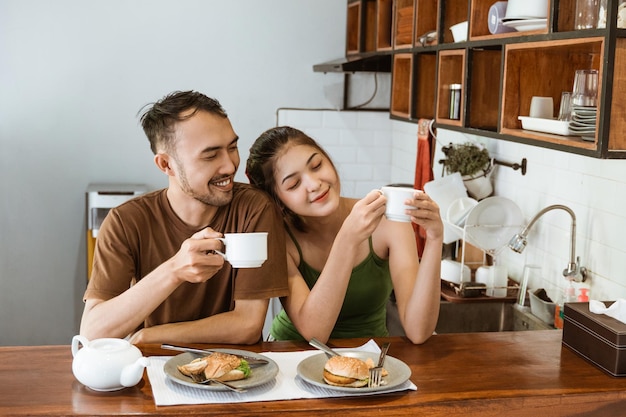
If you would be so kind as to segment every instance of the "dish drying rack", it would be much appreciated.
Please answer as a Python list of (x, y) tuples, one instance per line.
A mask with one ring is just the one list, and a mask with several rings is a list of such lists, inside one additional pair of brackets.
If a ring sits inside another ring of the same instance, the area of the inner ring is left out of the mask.
[[(490, 296), (485, 295), (486, 290), (491, 288), (483, 284), (475, 282), (473, 276), (469, 282), (463, 280), (463, 268), (460, 268), (459, 285), (451, 282), (442, 280), (442, 285), (441, 289), (442, 295), (447, 301), (456, 302), (483, 302), (487, 301), (494, 302), (508, 301), (513, 302), (517, 301), (520, 288), (519, 284), (507, 277), (506, 295), (502, 297)], [(460, 227), (444, 220), (446, 226), (451, 227), (460, 238), (461, 242), (461, 257), (460, 262), (462, 266), (469, 266), (472, 271), (480, 266), (484, 266), (488, 264), (487, 256), (490, 255), (493, 260), (494, 255), (506, 245), (508, 239), (496, 249), (486, 249), (478, 242), (473, 238), (471, 232), (468, 235), (468, 229), (487, 230), (497, 228), (505, 230), (513, 230), (511, 236), (522, 228), (523, 224), (517, 225), (476, 225)], [(467, 252), (466, 247), (468, 243), (481, 251), (483, 255), (481, 263), (474, 263), (470, 266), (466, 262), (465, 256)]]

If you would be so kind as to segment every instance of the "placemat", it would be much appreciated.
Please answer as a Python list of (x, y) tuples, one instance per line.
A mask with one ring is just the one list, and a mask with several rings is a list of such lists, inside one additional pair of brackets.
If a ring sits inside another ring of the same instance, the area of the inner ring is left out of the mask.
[[(164, 365), (172, 356), (157, 356), (149, 357), (150, 363), (147, 370), (153, 392), (154, 399), (157, 406), (215, 403), (235, 403), (297, 399), (325, 398), (370, 395), (377, 395), (385, 393), (413, 390), (418, 389), (410, 380), (392, 389), (366, 393), (355, 391), (354, 393), (322, 388), (308, 383), (300, 378), (297, 374), (297, 366), (303, 359), (321, 353), (315, 349), (306, 351), (286, 352), (263, 352), (262, 354), (274, 360), (279, 365), (279, 371), (274, 381), (256, 387), (250, 388), (245, 393), (237, 393), (229, 391), (216, 391), (190, 387), (175, 383), (168, 378), (163, 369)], [(379, 353), (380, 349), (375, 341), (371, 340), (358, 348), (335, 349), (339, 351), (362, 351)]]

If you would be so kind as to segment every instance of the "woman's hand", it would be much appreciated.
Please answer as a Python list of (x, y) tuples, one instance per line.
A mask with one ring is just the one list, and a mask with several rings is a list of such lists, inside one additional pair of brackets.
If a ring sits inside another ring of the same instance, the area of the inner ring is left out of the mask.
[(407, 200), (406, 204), (415, 207), (415, 209), (407, 210), (412, 222), (422, 227), (426, 232), (428, 239), (442, 239), (443, 235), (443, 225), (440, 214), (440, 209), (436, 202), (429, 197), (425, 192), (415, 192), (413, 199)]
[(342, 230), (353, 234), (358, 243), (370, 237), (377, 227), (381, 220), (385, 212), (386, 199), (379, 190), (372, 190), (362, 199), (356, 202), (351, 211), (343, 223)]

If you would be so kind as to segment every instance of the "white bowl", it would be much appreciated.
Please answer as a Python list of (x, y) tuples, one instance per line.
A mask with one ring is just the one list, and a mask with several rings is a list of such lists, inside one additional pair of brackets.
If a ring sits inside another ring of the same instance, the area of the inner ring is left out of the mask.
[(548, 0), (508, 0), (505, 18), (508, 19), (513, 19), (546, 18), (548, 15)]
[(468, 30), (468, 21), (464, 21), (454, 25), (450, 27), (454, 41), (455, 42), (463, 42), (467, 40)]

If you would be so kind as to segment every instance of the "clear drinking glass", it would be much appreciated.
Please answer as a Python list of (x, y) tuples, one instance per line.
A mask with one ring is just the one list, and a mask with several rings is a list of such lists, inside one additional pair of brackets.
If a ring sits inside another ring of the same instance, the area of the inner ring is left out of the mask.
[(562, 92), (561, 97), (559, 113), (558, 120), (561, 121), (570, 121), (572, 118), (572, 92)]
[(575, 74), (572, 98), (572, 104), (580, 106), (593, 107), (597, 106), (598, 82), (598, 70), (592, 69), (586, 69), (584, 70), (576, 70)]
[(534, 265), (528, 264), (524, 266), (523, 272), (523, 276), (520, 285), (519, 293), (518, 298), (518, 303), (521, 307), (525, 305), (526, 297), (528, 288), (536, 287), (541, 285), (542, 275), (542, 268), (538, 265)]

